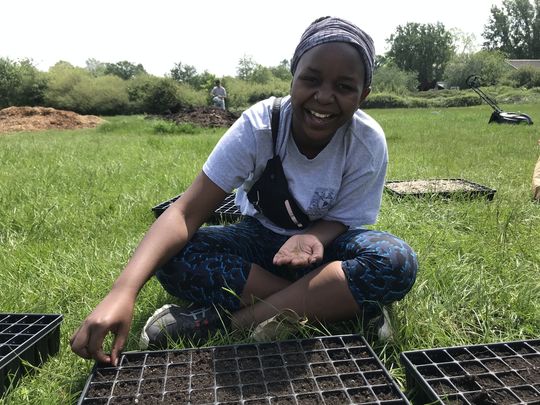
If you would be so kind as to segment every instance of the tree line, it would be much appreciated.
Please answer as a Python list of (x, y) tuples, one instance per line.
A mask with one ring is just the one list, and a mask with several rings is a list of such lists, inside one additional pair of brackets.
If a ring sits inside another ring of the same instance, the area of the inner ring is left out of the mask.
[[(475, 39), (472, 35), (456, 30), (449, 30), (441, 23), (431, 24), (409, 23), (399, 26), (388, 39), (389, 50), (386, 54), (377, 56), (373, 82), (373, 94), (405, 95), (434, 88), (443, 81), (448, 88), (466, 88), (465, 80), (471, 74), (477, 74), (483, 79), (483, 85), (503, 85), (517, 87), (540, 87), (540, 72), (528, 66), (515, 70), (506, 63), (506, 59), (540, 59), (540, 0), (504, 0), (501, 7), (492, 6), (488, 22), (484, 26), (482, 50), (476, 50), (474, 46)], [(32, 106), (41, 105), (87, 114), (110, 115), (120, 114), (173, 112), (187, 106), (209, 105), (209, 92), (218, 77), (207, 71), (199, 72), (193, 65), (177, 62), (163, 78), (147, 74), (143, 65), (127, 61), (111, 63), (88, 59), (85, 67), (77, 67), (63, 61), (58, 62), (46, 72), (39, 71), (30, 59), (13, 61), (8, 58), (0, 58), (0, 107), (28, 105)], [(257, 101), (273, 95), (286, 95), (290, 86), (290, 62), (286, 59), (271, 67), (262, 66), (247, 55), (238, 61), (236, 76), (220, 77), (229, 94), (228, 108), (240, 110)]]

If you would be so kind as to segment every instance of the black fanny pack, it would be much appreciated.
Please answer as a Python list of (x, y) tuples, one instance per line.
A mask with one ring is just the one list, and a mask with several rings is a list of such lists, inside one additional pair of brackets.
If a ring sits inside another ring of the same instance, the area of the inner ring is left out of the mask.
[(271, 126), (274, 150), (274, 156), (268, 161), (262, 174), (246, 195), (254, 208), (279, 227), (287, 229), (303, 229), (310, 224), (309, 218), (302, 210), (296, 202), (289, 190), (287, 180), (284, 173), (281, 160), (279, 156), (276, 152), (276, 147), (279, 124), (281, 102), (281, 98), (276, 98), (273, 105), (272, 111)]

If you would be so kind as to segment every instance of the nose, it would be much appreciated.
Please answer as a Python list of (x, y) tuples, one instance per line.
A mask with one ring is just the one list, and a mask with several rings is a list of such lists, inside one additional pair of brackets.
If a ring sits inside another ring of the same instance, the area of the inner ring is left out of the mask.
[(333, 90), (327, 86), (322, 86), (317, 89), (317, 91), (314, 97), (316, 101), (320, 103), (321, 104), (327, 104), (331, 103), (335, 101), (335, 96)]

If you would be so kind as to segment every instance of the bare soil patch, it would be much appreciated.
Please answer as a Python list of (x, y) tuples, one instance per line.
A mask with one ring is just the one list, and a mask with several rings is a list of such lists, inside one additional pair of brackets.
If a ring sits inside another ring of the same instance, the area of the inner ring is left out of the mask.
[(72, 129), (93, 128), (104, 122), (104, 120), (96, 116), (90, 115), (81, 115), (74, 112), (45, 107), (10, 107), (0, 110), (0, 133), (8, 133), (24, 131), (64, 130)]
[(179, 111), (174, 113), (161, 115), (154, 117), (172, 121), (178, 124), (190, 123), (196, 125), (204, 127), (230, 127), (239, 117), (239, 115), (229, 111), (213, 107), (184, 107)]

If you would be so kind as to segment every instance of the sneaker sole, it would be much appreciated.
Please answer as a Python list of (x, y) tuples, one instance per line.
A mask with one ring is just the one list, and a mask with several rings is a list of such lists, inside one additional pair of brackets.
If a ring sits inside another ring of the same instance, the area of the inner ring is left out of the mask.
[(146, 331), (149, 326), (162, 316), (163, 313), (173, 307), (180, 307), (174, 304), (168, 304), (161, 307), (154, 312), (152, 316), (148, 319), (143, 328), (141, 334), (139, 342), (139, 346), (141, 350), (146, 350), (149, 346), (150, 339), (149, 338)]

